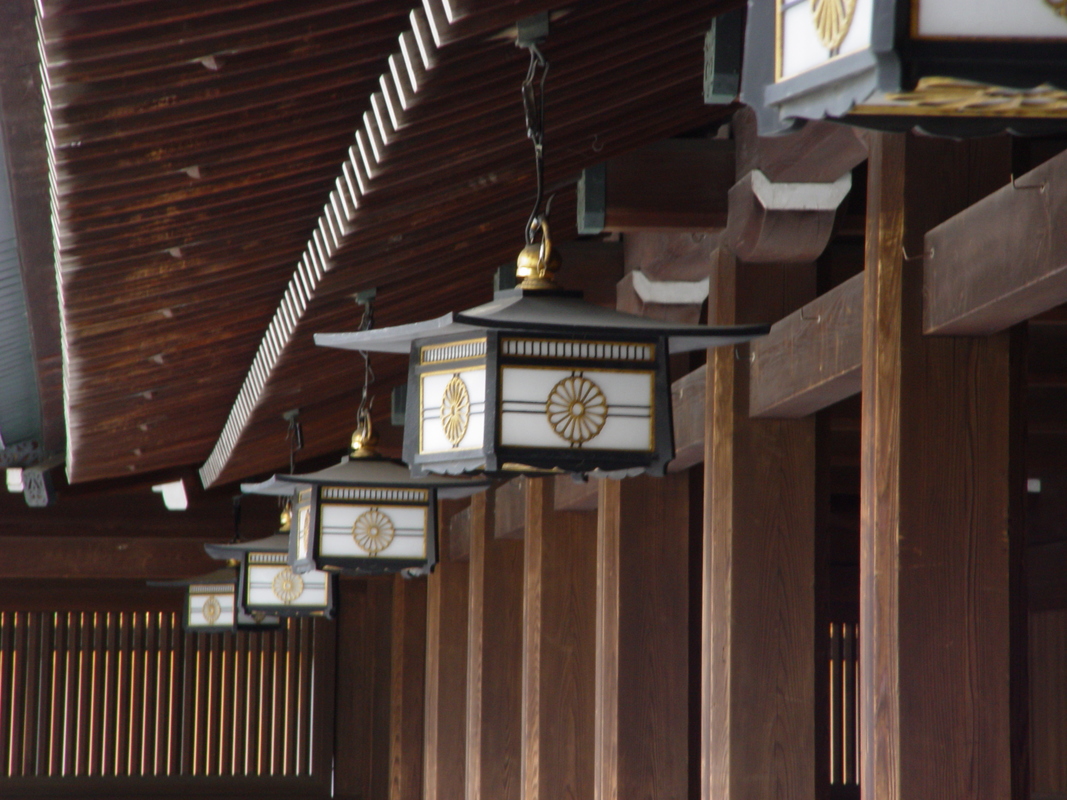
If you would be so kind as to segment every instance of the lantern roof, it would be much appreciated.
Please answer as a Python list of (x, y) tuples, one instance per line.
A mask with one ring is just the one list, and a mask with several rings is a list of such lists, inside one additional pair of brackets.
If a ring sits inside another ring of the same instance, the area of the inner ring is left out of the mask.
[(206, 553), (213, 558), (220, 560), (238, 557), (249, 551), (264, 552), (288, 552), (289, 546), (289, 534), (280, 532), (270, 536), (255, 540), (220, 544), (216, 543), (205, 543), (204, 548)]
[[(155, 580), (147, 581), (147, 585), (153, 587), (185, 587), (197, 584), (227, 584), (236, 585), (237, 575), (236, 569), (229, 567), (224, 567), (212, 572), (193, 577), (170, 580)], [(210, 545), (205, 545), (206, 550)], [(228, 556), (221, 556), (222, 559)]]
[(279, 476), (275, 475), (264, 481), (256, 483), (241, 483), (241, 490), (243, 494), (252, 494), (281, 497), (291, 497), (294, 490), (294, 482), (280, 480)]
[(670, 352), (675, 353), (741, 343), (769, 333), (770, 326), (765, 324), (722, 326), (687, 325), (651, 319), (595, 305), (584, 301), (579, 293), (556, 290), (542, 291), (513, 289), (497, 292), (493, 301), (462, 312), (451, 312), (432, 320), (385, 328), (343, 333), (316, 333), (314, 338), (317, 345), (354, 350), (399, 353), (409, 353), (413, 340), (467, 333), (478, 334), (485, 330), (510, 330), (549, 334), (613, 336), (622, 337), (668, 337)]
[(345, 457), (339, 464), (311, 473), (296, 475), (277, 475), (270, 479), (281, 483), (310, 485), (361, 486), (408, 488), (435, 488), (439, 497), (446, 499), (455, 499), (469, 496), (485, 489), (489, 484), (488, 479), (452, 477), (433, 475), (422, 477), (413, 477), (403, 461), (376, 455), (367, 457), (353, 458)]

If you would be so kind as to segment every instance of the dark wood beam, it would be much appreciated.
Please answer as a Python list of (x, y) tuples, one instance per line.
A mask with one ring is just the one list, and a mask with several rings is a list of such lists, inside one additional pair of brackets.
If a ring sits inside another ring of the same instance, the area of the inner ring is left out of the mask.
[[(703, 581), (703, 671), (701, 796), (706, 800), (735, 800), (776, 795), (813, 799), (815, 795), (814, 596), (815, 544), (815, 419), (758, 420), (749, 416), (749, 360), (745, 348), (724, 347), (709, 351), (706, 416)], [(782, 317), (815, 294), (814, 267), (741, 264), (729, 253), (721, 252), (714, 275), (714, 304), (708, 318), (718, 324), (746, 323)]]
[(339, 583), (336, 654), (336, 690), (334, 708), (335, 751), (332, 755), (335, 797), (351, 800), (385, 800), (389, 797), (390, 757), (390, 726), (392, 643), (391, 639), (393, 586), (391, 578), (356, 579), (342, 578)]
[[(424, 800), (454, 800), (463, 798), (465, 793), (467, 664), (468, 638), (468, 563), (452, 558), (450, 531), (455, 528), (447, 526), (442, 535), (440, 545), (441, 561), (427, 578), (425, 753)], [(466, 514), (469, 535), (469, 505)]]
[(112, 537), (0, 536), (0, 579), (34, 578), (39, 579), (125, 579), (162, 580), (183, 578), (219, 569), (220, 563), (205, 554), (202, 542), (194, 539)]
[(705, 405), (707, 393), (707, 366), (703, 365), (672, 383), (672, 418), (674, 438), (675, 457), (668, 465), (668, 470), (672, 472), (682, 471), (704, 460), (705, 426)]
[(527, 480), (525, 476), (518, 476), (495, 488), (493, 535), (498, 538), (523, 539), (526, 521), (526, 508)]
[(846, 176), (835, 183), (807, 183), (781, 184), (769, 181), (761, 171), (753, 170), (739, 179), (728, 193), (729, 219), (722, 239), (742, 260), (755, 263), (785, 262), (806, 263), (813, 261), (822, 253), (830, 239), (838, 206), (851, 187), (850, 177)]
[(975, 140), (959, 143), (900, 134), (871, 135), (863, 340), (860, 629), (861, 783), (865, 797), (1027, 797), (1025, 755), (1026, 708), (1025, 679), (1010, 656), (1014, 649), (1026, 653), (1026, 620), (1017, 613), (1013, 571), (1021, 544), (1017, 502), (1022, 463), (1017, 456), (1013, 361), (1008, 333), (980, 339), (922, 337), (922, 270), (906, 253), (917, 253), (925, 232), (1003, 183), (1011, 166), (1006, 140)]
[(390, 721), (389, 800), (423, 800), (424, 757), (427, 638), (427, 584), (424, 578), (406, 579), (398, 575), (393, 578), (392, 629), (392, 656)]
[(775, 323), (767, 336), (753, 342), (749, 404), (751, 416), (762, 418), (799, 418), (813, 413), (859, 392), (861, 388), (863, 275), (858, 274)]
[(493, 495), (491, 491), (472, 496), (469, 577), (466, 740), (466, 800), (519, 800), (521, 785), (521, 706), (523, 541), (497, 538), (493, 535)]
[(646, 231), (715, 231), (725, 227), (727, 214), (726, 192), (734, 182), (734, 147), (732, 141), (724, 139), (671, 139), (641, 148), (584, 171), (579, 188), (578, 209), (579, 233), (588, 234)]
[(624, 261), (627, 270), (641, 270), (652, 280), (692, 281), (701, 280), (708, 277), (712, 255), (719, 245), (719, 236), (715, 233), (682, 231), (678, 232), (664, 231), (630, 231), (623, 237)]
[(1027, 569), (1027, 592), (1031, 609), (1035, 611), (1067, 609), (1067, 541), (1060, 541), (1028, 547), (1026, 555)]
[(576, 480), (570, 475), (560, 475), (555, 478), (554, 499), (554, 507), (556, 511), (596, 511), (598, 504), (598, 483), (596, 479)]
[(926, 298), (923, 309), (923, 329), (926, 334), (979, 335), (993, 334), (1067, 301), (1067, 243), (1062, 234), (1062, 221), (1067, 215), (1067, 152), (1008, 183), (927, 232), (922, 253)]
[(868, 151), (865, 133), (856, 127), (827, 121), (810, 121), (797, 131), (787, 135), (762, 137), (757, 135), (755, 114), (749, 107), (743, 107), (735, 113), (732, 122), (737, 149), (737, 175), (742, 176), (752, 170), (759, 169), (772, 181), (788, 183), (808, 182), (825, 183), (833, 182), (866, 160)]
[(537, 478), (526, 481), (524, 573), (522, 758), (523, 800), (554, 800), (568, 797), (593, 798), (596, 632), (597, 519), (592, 513), (555, 511), (553, 478)]
[(1032, 749), (1031, 753), (1032, 797), (1057, 800), (1067, 794), (1067, 761), (1063, 758), (1067, 749), (1067, 693), (1063, 689), (1067, 674), (1067, 609), (1037, 612), (1031, 616), (1031, 643), (1029, 655), (1032, 663)]
[(454, 514), (448, 524), (448, 555), (451, 560), (459, 562), (469, 562), (470, 550), (472, 513), (470, 504)]
[(660, 478), (645, 477), (599, 481), (597, 580), (595, 756), (595, 797), (622, 800), (641, 798), (684, 798), (688, 793), (689, 574), (689, 478), (683, 473)]

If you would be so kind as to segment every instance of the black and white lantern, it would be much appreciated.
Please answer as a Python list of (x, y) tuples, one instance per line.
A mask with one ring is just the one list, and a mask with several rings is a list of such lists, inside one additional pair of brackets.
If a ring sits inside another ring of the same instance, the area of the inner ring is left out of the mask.
[(767, 332), (766, 325), (715, 327), (666, 323), (588, 304), (577, 294), (555, 288), (519, 288), (498, 293), (492, 303), (425, 322), (354, 333), (315, 334), (318, 345), (365, 351), (410, 353), (404, 456), (413, 474), (563, 470), (577, 473), (662, 474), (673, 453), (668, 356), (674, 353), (743, 342)]
[(1009, 128), (1031, 133), (1067, 127), (1067, 4), (1059, 0), (749, 0), (741, 99), (756, 110), (762, 135), (786, 130), (802, 119), (841, 118), (865, 126), (902, 130), (917, 126), (931, 132), (955, 135), (979, 135)]
[(183, 618), (185, 631), (203, 633), (229, 632), (240, 629), (245, 630), (271, 629), (277, 627), (280, 621), (277, 616), (260, 613), (254, 614), (247, 613), (242, 610), (237, 597), (237, 569), (232, 565), (204, 575), (172, 581), (150, 581), (148, 585), (159, 587), (187, 587)]
[(293, 529), (289, 541), (288, 564), (298, 577), (316, 569), (368, 575), (409, 571), (429, 571), (437, 563), (437, 499), (464, 497), (485, 489), (488, 482), (464, 478), (414, 477), (404, 463), (381, 456), (374, 448), (375, 436), (371, 430), (368, 413), (362, 409), (360, 427), (353, 436), (353, 454), (336, 465), (314, 473), (275, 476), (267, 482), (275, 486), (288, 485), (293, 492)]
[(280, 616), (319, 616), (332, 617), (335, 603), (335, 576), (317, 569), (300, 575), (294, 573), (288, 565), (289, 532), (280, 532), (275, 535), (254, 541), (228, 544), (206, 544), (205, 549), (211, 557), (223, 560), (236, 560), (238, 564), (237, 597), (238, 607), (249, 614), (266, 614)]
[(528, 137), (533, 141), (537, 194), (526, 228), (526, 245), (517, 258), (516, 277), (523, 281), (518, 288), (501, 292), (488, 304), (428, 321), (382, 329), (315, 335), (316, 344), (355, 350), (410, 354), (405, 431), (404, 458), (414, 475), (561, 470), (579, 473), (637, 474), (643, 472), (662, 475), (673, 456), (669, 354), (743, 342), (769, 331), (766, 325), (718, 327), (672, 324), (595, 306), (556, 286), (553, 275), (560, 267), (559, 253), (553, 250), (548, 221), (551, 199), (544, 203), (544, 84), (548, 66), (535, 38), (520, 38), (519, 44), (530, 50), (530, 64), (522, 88)]

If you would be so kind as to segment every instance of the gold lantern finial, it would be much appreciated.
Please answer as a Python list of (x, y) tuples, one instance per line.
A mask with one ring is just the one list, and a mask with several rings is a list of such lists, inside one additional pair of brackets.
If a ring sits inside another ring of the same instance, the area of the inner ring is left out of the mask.
[(523, 290), (556, 288), (554, 273), (558, 271), (562, 263), (560, 255), (552, 246), (547, 215), (538, 215), (531, 221), (530, 226), (533, 232), (541, 231), (541, 243), (531, 243), (526, 245), (517, 257), (516, 277), (522, 279), (520, 286)]
[(373, 429), (369, 408), (361, 408), (359, 414), (359, 423), (352, 435), (351, 442), (351, 457), (356, 458), (378, 457), (377, 445), (379, 438)]

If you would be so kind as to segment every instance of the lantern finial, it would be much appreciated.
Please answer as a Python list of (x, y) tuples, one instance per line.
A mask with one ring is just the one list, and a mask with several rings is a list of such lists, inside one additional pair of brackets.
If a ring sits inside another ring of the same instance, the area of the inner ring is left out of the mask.
[(524, 290), (539, 290), (556, 288), (554, 274), (561, 266), (562, 260), (558, 252), (552, 246), (546, 209), (546, 214), (537, 215), (529, 224), (534, 232), (540, 228), (541, 234), (540, 244), (531, 243), (526, 245), (520, 253), (517, 260), (516, 277), (523, 279), (520, 287)]
[(360, 408), (359, 423), (351, 438), (351, 454), (353, 458), (359, 458), (378, 457), (377, 445), (379, 438), (373, 429), (369, 408)]

